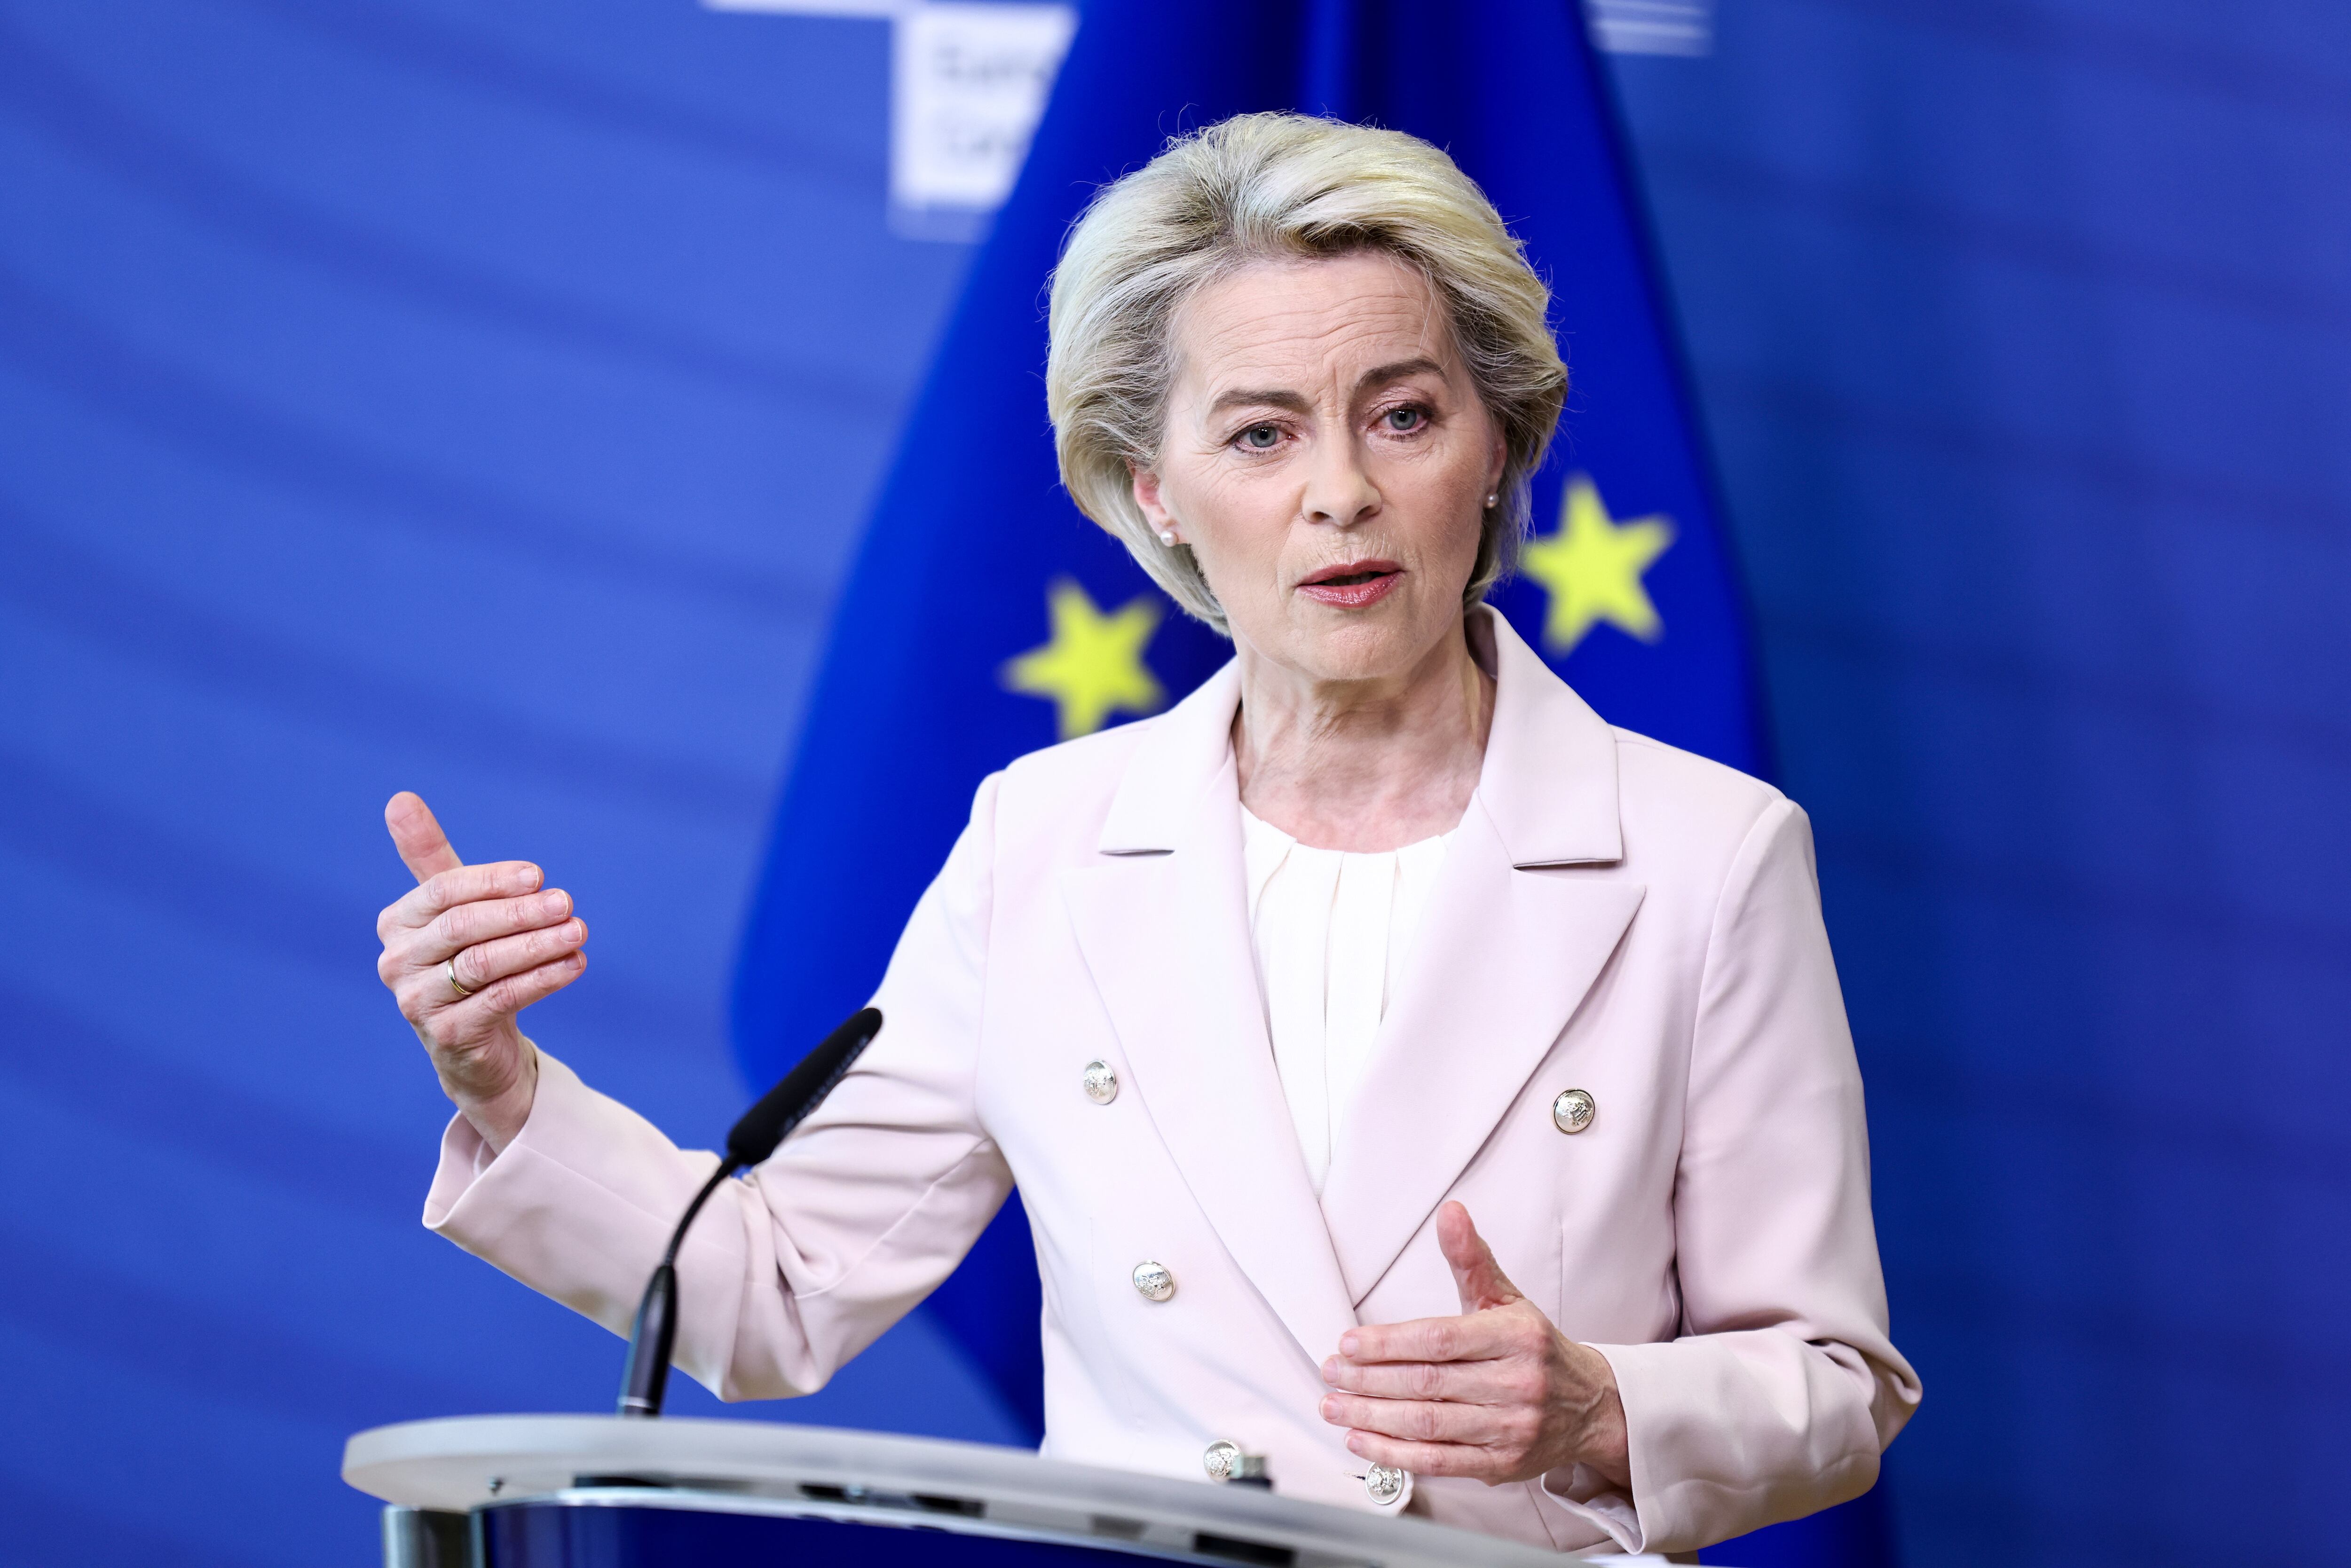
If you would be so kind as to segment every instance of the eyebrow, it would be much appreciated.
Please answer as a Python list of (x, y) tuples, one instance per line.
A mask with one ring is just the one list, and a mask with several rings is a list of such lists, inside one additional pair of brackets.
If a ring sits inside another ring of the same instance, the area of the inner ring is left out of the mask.
[(1302, 414), (1311, 413), (1308, 400), (1299, 392), (1285, 391), (1235, 389), (1221, 393), (1213, 401), (1209, 411), (1212, 414), (1240, 407), (1274, 407)]
[(1358, 395), (1372, 387), (1395, 382), (1418, 373), (1444, 374), (1444, 367), (1433, 358), (1423, 356), (1374, 368), (1359, 378), (1355, 390)]
[[(1221, 393), (1213, 400), (1209, 411), (1213, 415), (1236, 407), (1273, 407), (1298, 413), (1311, 413), (1311, 402), (1300, 392), (1282, 390), (1233, 389)], [(1357, 396), (1372, 386), (1386, 384), (1415, 374), (1432, 372), (1442, 374), (1444, 367), (1433, 359), (1425, 356), (1375, 367), (1358, 379), (1355, 389)]]

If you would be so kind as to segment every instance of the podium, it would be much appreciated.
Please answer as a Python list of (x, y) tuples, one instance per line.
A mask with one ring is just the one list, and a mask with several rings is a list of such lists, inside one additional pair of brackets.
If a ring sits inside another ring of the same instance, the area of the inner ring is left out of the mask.
[(1285, 1568), (1558, 1568), (1559, 1555), (1408, 1518), (1379, 1516), (1283, 1497), (1258, 1488), (1188, 1481), (1049, 1460), (1021, 1449), (753, 1421), (500, 1415), (430, 1420), (371, 1428), (348, 1440), (342, 1473), (349, 1484), (385, 1501), (386, 1568), (1139, 1568), (1149, 1562)]

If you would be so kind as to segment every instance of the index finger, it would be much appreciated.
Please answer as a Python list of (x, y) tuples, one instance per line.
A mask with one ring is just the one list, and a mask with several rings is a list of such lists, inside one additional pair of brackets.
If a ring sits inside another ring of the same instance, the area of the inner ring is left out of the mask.
[(1359, 1365), (1389, 1363), (1440, 1363), (1492, 1359), (1510, 1354), (1515, 1347), (1504, 1326), (1492, 1314), (1481, 1312), (1474, 1315), (1422, 1319), (1390, 1324), (1364, 1325), (1348, 1331), (1341, 1337), (1340, 1354)]
[(413, 791), (402, 790), (393, 795), (384, 810), (385, 821), (402, 860), (422, 885), (437, 873), (464, 865), (429, 807)]
[(536, 891), (541, 883), (540, 868), (528, 862), (511, 861), (455, 867), (433, 875), (396, 902), (386, 913), (387, 926), (423, 927), (448, 909), (475, 901), (519, 896)]

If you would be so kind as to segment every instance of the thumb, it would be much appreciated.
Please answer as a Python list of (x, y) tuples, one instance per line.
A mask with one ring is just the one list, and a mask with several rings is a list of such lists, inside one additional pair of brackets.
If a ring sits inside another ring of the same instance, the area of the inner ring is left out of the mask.
[(421, 884), (441, 872), (455, 869), (463, 865), (432, 811), (417, 794), (403, 790), (394, 795), (385, 808), (385, 821), (402, 860)]
[(1440, 1248), (1454, 1275), (1464, 1315), (1511, 1304), (1523, 1297), (1500, 1269), (1488, 1245), (1478, 1233), (1466, 1207), (1456, 1201), (1447, 1201), (1437, 1213), (1437, 1233)]

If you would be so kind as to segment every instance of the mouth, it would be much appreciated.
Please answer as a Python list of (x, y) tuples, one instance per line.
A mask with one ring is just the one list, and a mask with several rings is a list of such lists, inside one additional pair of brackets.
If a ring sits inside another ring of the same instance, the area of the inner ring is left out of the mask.
[(1316, 571), (1298, 585), (1299, 591), (1319, 601), (1337, 608), (1356, 609), (1366, 607), (1384, 598), (1401, 580), (1404, 571), (1397, 563), (1385, 559), (1367, 559), (1336, 564)]

